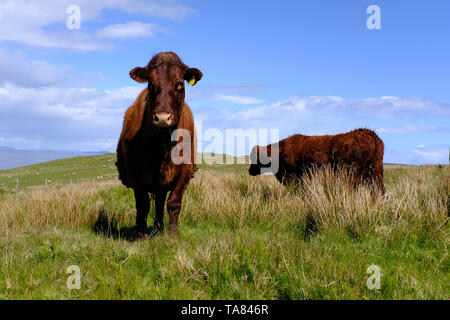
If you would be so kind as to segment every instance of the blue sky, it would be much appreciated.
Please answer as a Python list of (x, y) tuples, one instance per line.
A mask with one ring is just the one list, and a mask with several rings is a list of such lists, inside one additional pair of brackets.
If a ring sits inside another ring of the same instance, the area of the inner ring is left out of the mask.
[[(383, 1), (379, 0), (315, 1), (179, 1), (109, 0), (106, 5), (85, 0), (37, 1), (4, 0), (0, 5), (0, 145), (31, 149), (81, 150), (114, 150), (121, 129), (123, 113), (143, 87), (128, 77), (129, 69), (146, 64), (153, 54), (162, 51), (174, 51), (190, 66), (200, 68), (205, 77), (196, 87), (187, 89), (186, 99), (193, 109), (196, 120), (203, 120), (203, 128), (216, 128), (224, 132), (230, 128), (280, 129), (280, 138), (296, 133), (311, 134), (334, 134), (360, 127), (374, 128), (386, 144), (385, 161), (414, 164), (447, 163), (450, 138), (450, 29), (448, 22), (449, 1)], [(81, 8), (81, 30), (68, 30), (66, 8), (73, 3)], [(368, 5), (378, 5), (381, 10), (381, 30), (369, 30), (366, 25)]]

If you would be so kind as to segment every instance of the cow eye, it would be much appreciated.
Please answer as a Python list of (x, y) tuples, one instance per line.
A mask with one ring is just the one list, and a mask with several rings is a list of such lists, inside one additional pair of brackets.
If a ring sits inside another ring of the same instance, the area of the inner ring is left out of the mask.
[(182, 82), (178, 82), (177, 84), (176, 82), (175, 89), (178, 91), (182, 91), (184, 88), (184, 83)]

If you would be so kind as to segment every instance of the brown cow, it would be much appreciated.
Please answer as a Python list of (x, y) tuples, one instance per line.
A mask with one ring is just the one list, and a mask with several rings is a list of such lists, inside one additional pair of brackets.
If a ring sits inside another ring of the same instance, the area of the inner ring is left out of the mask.
[[(126, 111), (121, 135), (118, 144), (116, 165), (119, 172), (119, 178), (124, 185), (134, 190), (137, 214), (136, 221), (136, 235), (138, 239), (144, 238), (155, 235), (164, 230), (163, 214), (167, 195), (170, 191), (167, 204), (170, 220), (169, 232), (176, 234), (178, 230), (178, 220), (182, 203), (182, 198), (190, 180), (197, 169), (194, 161), (196, 153), (195, 131), (193, 116), (189, 106), (184, 102), (185, 94), (184, 80), (188, 81), (190, 85), (195, 85), (203, 76), (201, 71), (195, 68), (189, 68), (175, 53), (168, 52), (156, 54), (145, 68), (137, 67), (130, 71), (131, 78), (141, 83), (148, 83), (148, 87), (142, 91), (132, 106)], [(155, 208), (156, 214), (152, 230), (147, 233), (147, 217), (150, 207), (149, 192), (155, 200)], [(177, 152), (180, 142), (187, 143), (188, 151), (183, 155), (186, 149)], [(182, 157), (187, 157), (187, 161), (174, 161), (172, 154), (178, 154)], [(179, 133), (188, 133), (189, 139), (185, 141), (187, 135)]]
[[(341, 167), (353, 169), (354, 184), (358, 185), (365, 181), (372, 183), (383, 195), (385, 191), (383, 181), (383, 165), (384, 145), (382, 141), (373, 131), (366, 129), (358, 129), (344, 134), (319, 136), (306, 136), (297, 134), (280, 141), (279, 144), (273, 144), (266, 147), (256, 146), (252, 151), (251, 157), (252, 163), (249, 169), (249, 175), (256, 176), (265, 171), (272, 171), (280, 182), (286, 185), (296, 178), (300, 178), (314, 167), (319, 167), (329, 165), (334, 168)], [(279, 154), (278, 171), (272, 170), (275, 152), (271, 151), (278, 147)]]

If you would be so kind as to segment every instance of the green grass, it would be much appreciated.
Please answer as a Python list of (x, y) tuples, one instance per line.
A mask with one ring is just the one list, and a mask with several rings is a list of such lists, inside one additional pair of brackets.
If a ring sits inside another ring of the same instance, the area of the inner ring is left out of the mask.
[[(178, 239), (166, 235), (141, 243), (137, 243), (95, 236), (90, 228), (77, 230), (57, 229), (28, 233), (15, 237), (13, 241), (1, 241), (1, 248), (5, 255), (0, 275), (0, 299), (245, 299), (448, 299), (448, 262), (444, 264), (440, 255), (444, 245), (412, 238), (398, 239), (394, 242), (387, 244), (375, 234), (368, 236), (362, 241), (354, 241), (350, 236), (318, 236), (308, 240), (304, 239), (295, 227), (280, 232), (258, 228), (247, 228), (235, 229), (200, 225), (196, 227), (185, 223), (181, 229), (181, 235)], [(373, 264), (380, 265), (383, 274), (381, 290), (370, 291), (366, 288), (367, 267)], [(82, 271), (81, 290), (69, 291), (66, 286), (66, 268), (70, 265), (78, 265)]]
[[(135, 217), (133, 192), (112, 181), (92, 182), (90, 178), (80, 184), (48, 186), (0, 194), (0, 299), (450, 299), (448, 255), (450, 202), (450, 167), (414, 167), (390, 168), (386, 170), (387, 193), (385, 199), (373, 199), (365, 186), (355, 191), (326, 174), (313, 177), (305, 189), (283, 187), (272, 177), (248, 177), (245, 165), (216, 166), (202, 165), (184, 197), (178, 238), (165, 234), (143, 242), (135, 242), (130, 238)], [(70, 163), (79, 168), (80, 176), (91, 178), (99, 175), (106, 160), (115, 156), (85, 158), (86, 162), (78, 160), (62, 160), (65, 164), (53, 169), (50, 165), (35, 166), (49, 172), (71, 172)], [(369, 265), (378, 265), (382, 271), (381, 290), (368, 290), (366, 283), (369, 276), (366, 272)], [(80, 290), (68, 290), (66, 268), (71, 265), (79, 265), (82, 274)], [(103, 233), (94, 232), (94, 226), (103, 225)], [(154, 215), (153, 205), (148, 221), (150, 226)], [(165, 213), (166, 227), (169, 221)]]

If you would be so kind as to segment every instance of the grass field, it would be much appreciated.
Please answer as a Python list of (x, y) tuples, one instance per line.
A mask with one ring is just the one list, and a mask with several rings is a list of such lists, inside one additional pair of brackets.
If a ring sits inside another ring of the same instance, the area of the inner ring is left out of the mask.
[[(247, 165), (214, 166), (202, 165), (185, 194), (178, 238), (165, 234), (144, 242), (133, 242), (131, 237), (135, 216), (133, 194), (118, 183), (114, 166), (115, 155), (105, 155), (62, 160), (0, 172), (0, 299), (450, 299), (449, 265), (450, 166), (422, 167), (387, 166), (385, 171), (386, 197), (374, 199), (366, 186), (355, 190), (348, 187), (344, 176), (336, 176), (329, 172), (320, 172), (306, 181), (303, 188), (282, 186), (271, 176), (251, 177), (246, 173)], [(67, 277), (66, 268), (75, 264), (81, 269), (81, 290), (69, 290), (66, 285)], [(368, 268), (372, 264), (381, 268), (381, 288), (373, 291), (367, 288)], [(151, 225), (154, 213), (153, 206), (148, 220)], [(16, 178), (20, 185), (16, 191)]]

